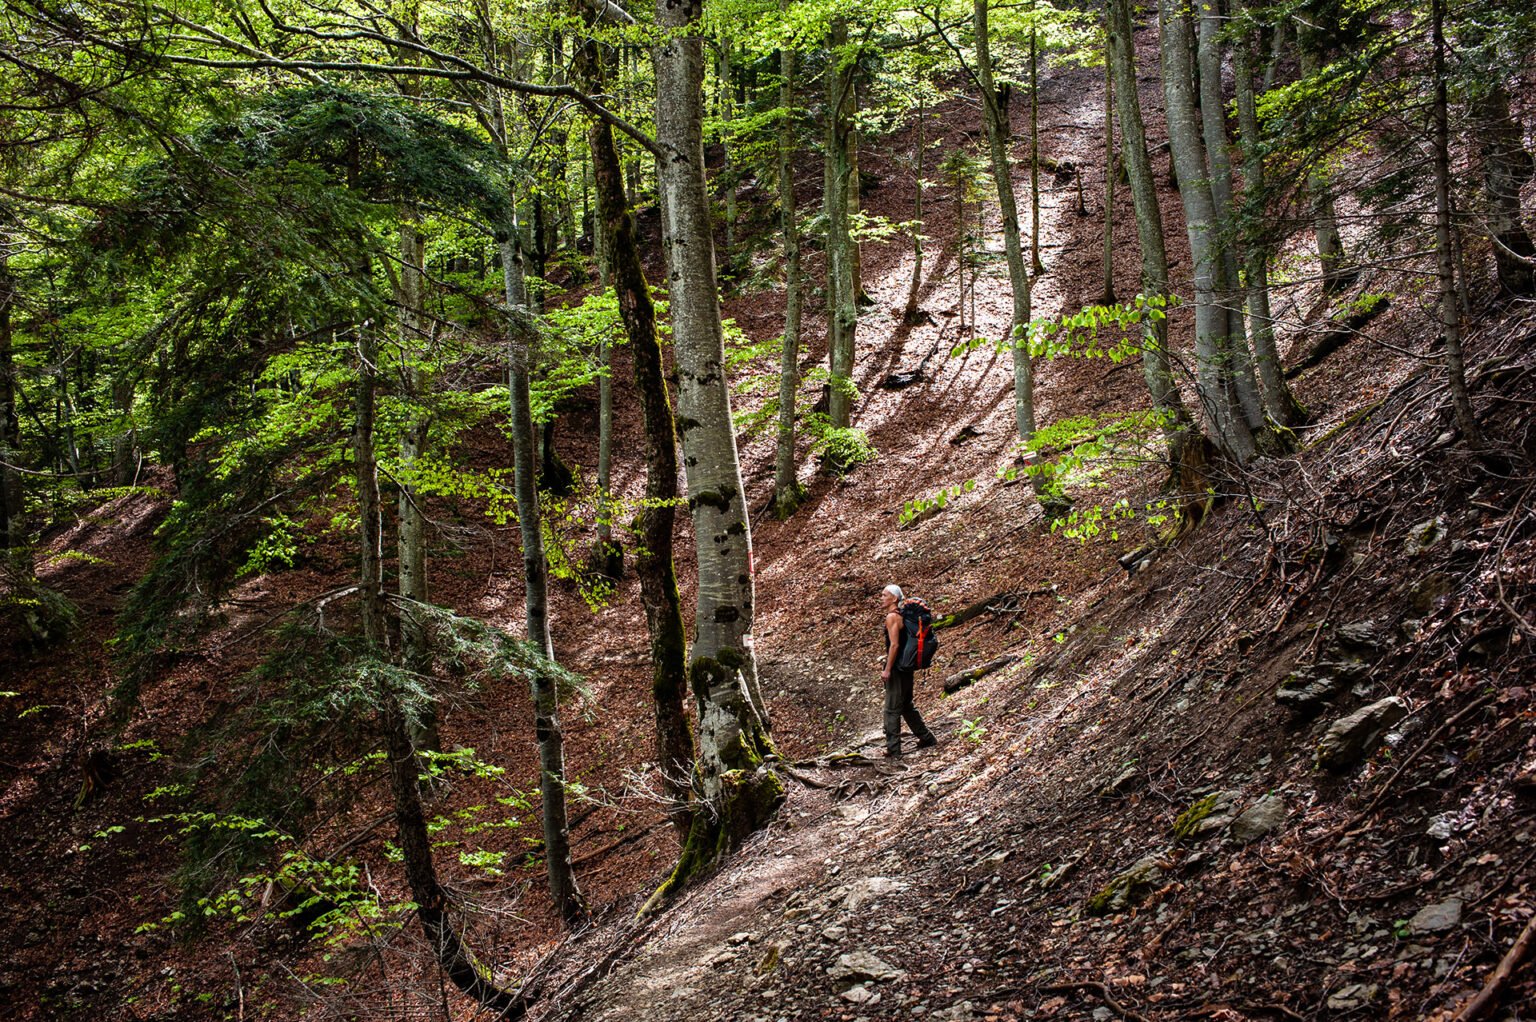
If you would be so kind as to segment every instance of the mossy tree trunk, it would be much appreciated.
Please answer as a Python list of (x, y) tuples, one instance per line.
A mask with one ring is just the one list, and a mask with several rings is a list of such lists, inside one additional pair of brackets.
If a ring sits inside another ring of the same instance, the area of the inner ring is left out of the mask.
[(651, 900), (654, 905), (768, 821), (783, 797), (782, 781), (766, 760), (772, 749), (751, 640), (754, 605), (752, 541), (724, 370), (723, 340), (702, 145), (703, 51), (697, 29), (702, 16), (702, 0), (660, 0), (656, 13), (665, 36), (655, 49), (657, 85), (657, 140), (662, 150), (663, 246), (669, 251), (671, 308), (679, 388), (679, 423), (690, 507), (698, 551), (697, 632), (688, 670), (698, 712), (699, 737), (696, 776), (702, 807), (695, 814), (677, 869)]
[(1511, 115), (1508, 95), (1502, 82), (1494, 81), (1477, 101), (1474, 108), (1476, 134), (1480, 141), (1488, 230), (1492, 240), (1495, 269), (1502, 293), (1510, 297), (1529, 297), (1536, 294), (1536, 247), (1522, 221), (1521, 188), (1536, 172), (1536, 163), (1524, 145), (1522, 127)]
[[(693, 761), (693, 745), (684, 709), (687, 686), (686, 637), (673, 556), (677, 470), (675, 425), (656, 328), (656, 312), (639, 252), (635, 229), (623, 186), (621, 165), (612, 130), (606, 122), (594, 120), (589, 135), (600, 233), (610, 255), (611, 277), (631, 350), (635, 383), (642, 410), (646, 459), (646, 505), (638, 515), (636, 565), (649, 633), (656, 735), (655, 754), (665, 792), (672, 803), (671, 819), (682, 834), (691, 826), (689, 776)], [(593, 43), (585, 47), (583, 70), (590, 88), (597, 92), (602, 81), (600, 55)]]

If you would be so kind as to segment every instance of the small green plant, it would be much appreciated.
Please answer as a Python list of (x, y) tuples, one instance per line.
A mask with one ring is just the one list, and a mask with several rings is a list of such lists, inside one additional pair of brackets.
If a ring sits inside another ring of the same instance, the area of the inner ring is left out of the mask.
[(960, 724), (958, 732), (961, 737), (975, 745), (981, 744), (987, 733), (987, 729), (979, 720), (963, 719)]
[(940, 489), (932, 497), (918, 497), (906, 503), (898, 516), (897, 525), (903, 527), (916, 521), (920, 516), (933, 509), (947, 507), (949, 502), (975, 489), (977, 482), (973, 479), (968, 479), (964, 482)]
[(1400, 918), (1393, 921), (1393, 933), (1396, 939), (1401, 940), (1407, 939), (1412, 933), (1411, 926), (1409, 920)]

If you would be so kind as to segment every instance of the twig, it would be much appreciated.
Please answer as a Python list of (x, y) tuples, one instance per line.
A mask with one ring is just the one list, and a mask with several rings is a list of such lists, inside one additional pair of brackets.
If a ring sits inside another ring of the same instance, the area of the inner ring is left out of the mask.
[(663, 820), (619, 838), (600, 848), (574, 859), (571, 864), (573, 867), (581, 865), (606, 855), (620, 847), (638, 840), (648, 835), (664, 825), (670, 825), (670, 821)]
[(1510, 980), (1536, 944), (1536, 914), (1533, 914), (1510, 950), (1503, 958), (1488, 981), (1475, 997), (1463, 1007), (1456, 1017), (1455, 1022), (1473, 1022), (1484, 1017), (1498, 1002)]
[(1148, 1022), (1146, 1017), (1120, 1004), (1111, 994), (1105, 984), (1095, 981), (1077, 981), (1050, 985), (1040, 989), (1045, 993), (1061, 993), (1079, 990), (1088, 990), (1096, 994), (1116, 1013), (1133, 1022)]

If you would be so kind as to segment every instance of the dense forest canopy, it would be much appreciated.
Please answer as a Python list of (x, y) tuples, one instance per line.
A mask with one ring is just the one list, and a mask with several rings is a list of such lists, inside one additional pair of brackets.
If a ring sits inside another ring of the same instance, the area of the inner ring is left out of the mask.
[[(69, 812), (98, 820), (79, 856), (156, 844), (163, 892), (113, 937), (155, 948), (218, 947), (235, 977), (200, 1004), (133, 982), (152, 1014), (7, 977), (26, 1017), (379, 1016), (401, 987), (450, 1018), (568, 1012), (683, 898), (792, 817), (795, 793), (861, 792), (806, 771), (871, 768), (841, 710), (819, 736), (785, 671), (869, 659), (837, 584), (880, 592), (878, 558), (931, 554), (927, 587), (998, 593), (935, 607), (953, 692), (995, 672), (1087, 671), (1076, 624), (1034, 625), (1051, 600), (1088, 622), (1103, 565), (1134, 588), (1152, 563), (1189, 572), (1158, 592), (1248, 587), (1208, 621), (1154, 628), (1161, 670), (1225, 653), (1307, 664), (1363, 564), (1354, 529), (1388, 530), (1383, 500), (1487, 514), (1478, 561), (1415, 593), (1414, 643), (1456, 643), (1424, 674), (1495, 663), (1417, 720), (1452, 724), (1495, 699), (1480, 687), (1529, 669), (1531, 462), (1529, 379), (1536, 258), (1532, 237), (1535, 10), (1526, 0), (1236, 0), (1070, 3), (1035, 0), (705, 0), (464, 3), (280, 0), (4, 0), (0, 37), (0, 617), (15, 731), (7, 805), (41, 762), (67, 778)], [(473, 878), (516, 881), (546, 929), (510, 936)], [(1533, 940), (1530, 925), (1456, 1018), (1493, 1017)], [(956, 636), (980, 618), (1044, 634), (986, 657)], [(594, 898), (581, 867), (644, 846), (653, 859)], [(1336, 673), (1274, 697), (1311, 714), (1366, 678)], [(644, 746), (566, 739), (622, 707)], [(241, 972), (282, 956), (305, 965), (247, 990)], [(637, 664), (639, 701), (617, 695), (608, 653)], [(1097, 989), (1116, 1015), (1137, 1016), (1096, 980), (1051, 989), (1036, 979), (1030, 995)], [(1358, 763), (1401, 716), (1383, 698)], [(484, 752), (511, 720), (530, 756)], [(846, 738), (841, 757), (803, 759), (810, 736)], [(280, 954), (250, 936), (283, 920), (295, 941)], [(1446, 513), (1429, 513), (1409, 542), (1436, 547)], [(960, 532), (933, 531), (959, 508), (991, 508)], [(358, 990), (355, 1006), (272, 990)], [(842, 543), (877, 513), (879, 534), (919, 539)], [(1331, 991), (1275, 1012), (1342, 1010)], [(617, 813), (610, 844), (572, 835)], [(81, 538), (101, 525), (133, 558)], [(980, 709), (956, 733), (982, 748)], [(1383, 568), (1372, 594), (1409, 584)], [(819, 587), (790, 591), (788, 562)], [(847, 972), (866, 995), (885, 975)], [(1041, 892), (1066, 874), (1047, 862)]]

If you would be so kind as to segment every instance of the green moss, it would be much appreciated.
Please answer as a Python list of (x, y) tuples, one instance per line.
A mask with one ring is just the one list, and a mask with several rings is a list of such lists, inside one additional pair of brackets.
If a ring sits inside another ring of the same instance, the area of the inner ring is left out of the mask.
[(1212, 793), (1189, 807), (1176, 819), (1173, 828), (1173, 834), (1176, 840), (1183, 840), (1193, 835), (1203, 820), (1210, 816), (1219, 799), (1219, 793)]

